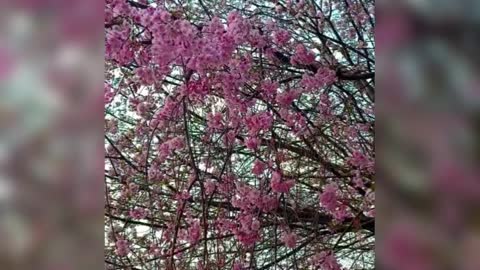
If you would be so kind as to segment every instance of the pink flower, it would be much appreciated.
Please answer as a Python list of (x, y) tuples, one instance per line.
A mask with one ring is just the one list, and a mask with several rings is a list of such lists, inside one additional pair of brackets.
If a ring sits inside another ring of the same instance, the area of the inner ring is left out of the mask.
[(276, 31), (273, 34), (273, 39), (275, 43), (280, 46), (285, 45), (290, 39), (290, 34), (287, 30), (283, 29)]
[(281, 237), (281, 241), (288, 247), (290, 248), (294, 248), (296, 245), (297, 239), (298, 239), (297, 235), (293, 232), (284, 232)]
[(338, 206), (339, 205), (338, 200), (338, 194), (337, 196), (338, 189), (337, 185), (333, 184), (330, 184), (326, 185), (323, 191), (320, 195), (320, 202), (323, 207), (329, 211), (334, 211)]
[(275, 196), (263, 196), (260, 204), (260, 201), (259, 204), (261, 210), (266, 213), (270, 212), (278, 208), (279, 202), (278, 198)]
[(263, 35), (257, 30), (253, 30), (250, 34), (250, 40), (249, 38), (250, 43), (253, 47), (260, 48), (264, 48), (267, 43), (266, 37)]
[(256, 232), (244, 233), (246, 232), (241, 231), (239, 232), (237, 232), (236, 237), (241, 243), (243, 245), (246, 247), (250, 247), (254, 245), (259, 239), (258, 233)]
[(224, 234), (228, 233), (233, 230), (236, 226), (235, 222), (229, 219), (222, 218), (218, 218), (215, 222), (215, 225), (217, 229), (218, 229), (220, 234)]
[(333, 83), (337, 81), (336, 72), (336, 71), (330, 68), (326, 67), (323, 67), (318, 69), (315, 75), (315, 78), (324, 85), (328, 85)]
[(345, 218), (349, 217), (350, 215), (350, 214), (346, 205), (344, 204), (339, 204), (337, 208), (333, 211), (332, 212), (334, 219), (341, 222), (345, 220)]
[(348, 163), (355, 167), (363, 169), (364, 168), (368, 168), (372, 166), (373, 166), (373, 162), (370, 161), (364, 154), (359, 151), (354, 151), (351, 157), (349, 158)]
[(196, 220), (191, 225), (188, 230), (188, 240), (192, 245), (197, 243), (200, 238), (201, 234), (201, 232), (200, 221)]
[(216, 130), (223, 128), (223, 124), (222, 121), (223, 117), (221, 113), (219, 113), (211, 114), (213, 113), (209, 114), (207, 118), (208, 120), (208, 124), (209, 128)]
[(318, 105), (318, 109), (322, 115), (329, 116), (331, 115), (331, 106), (332, 104), (327, 94), (321, 94), (320, 97), (320, 101)]
[[(115, 90), (110, 86), (111, 85), (105, 84), (104, 89), (104, 100), (105, 104), (107, 104), (111, 102), (114, 98), (116, 93), (115, 94)], [(3, 72), (0, 69), (0, 80), (1, 78), (1, 72)], [(1, 66), (0, 68), (1, 69)]]
[(363, 188), (361, 189), (365, 188), (365, 185), (361, 177), (359, 176), (355, 176), (353, 179), (354, 186), (357, 188)]
[(224, 142), (226, 146), (227, 144), (227, 146), (231, 145), (235, 142), (236, 136), (237, 135), (235, 131), (231, 130), (229, 131), (228, 131), (224, 137)]
[(143, 208), (138, 207), (130, 211), (129, 215), (134, 219), (144, 219), (148, 214), (148, 212)]
[(252, 173), (258, 176), (259, 175), (260, 175), (264, 172), (266, 168), (266, 164), (263, 162), (259, 160), (257, 160), (254, 162), (254, 166), (252, 170)]
[(337, 81), (336, 73), (335, 70), (333, 70), (327, 67), (319, 67), (315, 75), (312, 76), (310, 75), (305, 74), (302, 79), (301, 84), (308, 90), (313, 90), (327, 86), (332, 84)]
[(128, 189), (130, 193), (134, 193), (138, 192), (139, 188), (139, 186), (134, 183), (129, 183), (128, 188)]
[(288, 193), (290, 189), (294, 186), (295, 182), (293, 180), (281, 181), (281, 177), (282, 178), (280, 173), (276, 171), (277, 172), (273, 172), (272, 178), (270, 184), (271, 187), (274, 192), (283, 193)]
[(249, 138), (248, 138), (246, 142), (245, 143), (245, 144), (248, 149), (255, 150), (258, 148), (259, 141), (258, 140), (256, 137), (251, 137)]
[(156, 128), (160, 125), (160, 121), (157, 119), (152, 119), (150, 122), (149, 126), (152, 128)]
[(183, 137), (176, 137), (168, 141), (169, 146), (174, 150), (178, 150), (184, 148), (185, 146), (185, 142)]
[(131, 8), (127, 3), (126, 1), (114, 1), (113, 4), (113, 14), (116, 16), (124, 15), (128, 15), (132, 9)]
[(136, 74), (140, 81), (142, 83), (146, 85), (150, 85), (154, 83), (155, 81), (155, 76), (154, 72), (150, 69), (145, 67), (141, 67), (136, 70)]
[(118, 239), (115, 244), (116, 248), (116, 253), (117, 255), (122, 257), (127, 256), (130, 251), (129, 244), (127, 240), (122, 239)]
[(254, 188), (250, 189), (249, 189), (246, 195), (246, 197), (250, 203), (250, 204), (255, 205), (260, 201), (260, 192), (256, 189), (252, 189)]
[(271, 182), (274, 182), (279, 183), (281, 180), (281, 173), (277, 171), (274, 171), (272, 174), (272, 178)]
[(215, 189), (216, 185), (214, 181), (213, 180), (209, 180), (205, 182), (205, 192), (207, 195), (211, 195)]
[(237, 261), (237, 262), (234, 263), (233, 268), (232, 270), (245, 270), (246, 268), (245, 269), (242, 263)]
[(165, 120), (173, 118), (180, 113), (179, 106), (178, 102), (171, 98), (168, 98), (165, 102), (163, 107), (158, 113), (156, 116), (159, 120)]
[(331, 255), (327, 255), (324, 259), (323, 265), (326, 269), (333, 270), (340, 270), (341, 268), (337, 261), (337, 260), (333, 254), (329, 254)]
[(261, 113), (247, 117), (245, 120), (246, 126), (248, 127), (250, 136), (251, 135), (256, 135), (259, 131), (263, 130), (267, 130), (271, 127), (273, 120), (272, 115), (267, 112), (263, 112), (265, 113)]
[(186, 200), (190, 199), (191, 196), (187, 190), (184, 191), (176, 194), (175, 197), (176, 200)]
[(341, 270), (341, 267), (333, 253), (334, 252), (328, 252), (322, 251), (321, 253), (314, 256), (313, 259), (312, 263), (316, 266), (321, 267), (322, 270)]
[(266, 81), (262, 83), (261, 87), (263, 96), (269, 99), (271, 99), (275, 98), (277, 91), (278, 87), (279, 89), (279, 84), (276, 82)]
[(173, 150), (168, 142), (161, 144), (159, 148), (159, 157), (160, 159), (164, 159), (168, 157), (173, 151)]
[(260, 223), (250, 214), (242, 214), (238, 217), (238, 221), (240, 225), (239, 227), (234, 229), (234, 233), (238, 241), (242, 243), (243, 246), (249, 247), (253, 246), (260, 238), (259, 231), (260, 227)]
[(145, 116), (147, 114), (148, 110), (148, 108), (147, 103), (143, 102), (142, 102), (138, 104), (136, 108), (137, 114), (140, 116)]
[(295, 91), (287, 91), (289, 92), (285, 92), (278, 94), (276, 100), (278, 104), (282, 107), (286, 107), (290, 106), (295, 99), (299, 97), (299, 94)]
[(312, 64), (315, 60), (315, 54), (311, 51), (306, 49), (304, 45), (302, 44), (298, 44), (295, 49), (295, 53), (291, 59), (291, 63), (294, 65), (307, 65)]
[(241, 17), (239, 13), (237, 12), (232, 12), (228, 15), (227, 22), (228, 20), (227, 34), (231, 37), (233, 38), (235, 44), (240, 44), (247, 40), (246, 39), (250, 31), (251, 27), (248, 21)]
[(278, 13), (280, 13), (284, 11), (284, 8), (280, 5), (276, 5), (275, 7), (275, 11)]

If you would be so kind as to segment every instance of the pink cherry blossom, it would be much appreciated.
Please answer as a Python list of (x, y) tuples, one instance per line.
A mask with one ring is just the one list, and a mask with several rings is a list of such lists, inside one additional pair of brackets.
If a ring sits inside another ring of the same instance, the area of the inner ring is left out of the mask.
[(273, 172), (272, 177), (270, 184), (271, 187), (273, 191), (281, 193), (288, 193), (290, 189), (294, 186), (295, 182), (294, 180), (286, 180), (282, 181), (282, 177), (280, 173), (278, 171), (274, 171), (276, 172)]
[(188, 240), (190, 243), (191, 244), (196, 244), (199, 240), (201, 236), (201, 231), (200, 222), (197, 220), (192, 223), (188, 230)]
[(207, 195), (211, 195), (215, 189), (216, 187), (216, 185), (214, 181), (213, 180), (209, 180), (205, 182), (205, 191)]
[(128, 255), (130, 251), (130, 249), (128, 241), (123, 239), (118, 239), (115, 244), (116, 248), (116, 254), (121, 257), (124, 257)]
[(148, 214), (148, 212), (143, 208), (138, 207), (130, 211), (130, 216), (134, 219), (144, 219)]
[(372, 166), (372, 162), (362, 153), (359, 151), (354, 151), (352, 155), (348, 161), (351, 165), (361, 169), (364, 168), (368, 168)]
[(299, 97), (299, 93), (295, 91), (289, 91), (285, 92), (278, 94), (276, 100), (280, 106), (285, 107), (287, 107), (291, 105), (293, 101)]
[(284, 232), (281, 237), (281, 241), (288, 247), (290, 248), (294, 248), (296, 246), (297, 238), (298, 238), (296, 234), (292, 232)]
[(245, 143), (245, 145), (246, 145), (248, 149), (255, 150), (258, 148), (259, 144), (259, 140), (255, 137), (250, 137), (250, 139), (249, 137)]
[(274, 32), (273, 35), (273, 39), (276, 44), (280, 46), (282, 46), (286, 44), (290, 39), (291, 35), (290, 34), (287, 30), (283, 29), (281, 29), (279, 30)]
[(334, 184), (329, 184), (327, 185), (326, 185), (323, 191), (320, 195), (320, 204), (324, 207), (329, 211), (333, 211), (337, 208), (339, 204), (338, 197), (338, 186)]
[(295, 48), (295, 53), (291, 60), (292, 64), (297, 65), (307, 65), (312, 64), (315, 60), (315, 54), (311, 51), (306, 48), (303, 44), (298, 44)]
[(254, 168), (253, 166), (252, 172), (256, 175), (260, 175), (264, 172), (266, 168), (266, 164), (258, 160), (256, 160), (254, 164)]
[(246, 118), (245, 121), (247, 127), (250, 135), (255, 135), (260, 131), (264, 130), (268, 130), (271, 126), (273, 121), (272, 115), (266, 112), (258, 114), (252, 115)]
[(313, 264), (322, 268), (320, 269), (331, 270), (343, 270), (335, 257), (332, 253), (333, 252), (322, 251), (322, 252), (314, 256), (313, 260)]

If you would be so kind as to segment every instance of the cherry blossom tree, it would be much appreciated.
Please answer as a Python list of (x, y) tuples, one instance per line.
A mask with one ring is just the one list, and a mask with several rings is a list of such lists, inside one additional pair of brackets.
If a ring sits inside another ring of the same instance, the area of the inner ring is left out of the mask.
[(370, 0), (282, 0), (260, 1), (210, 0), (186, 1), (178, 0), (150, 1), (106, 0), (105, 11), (106, 50), (105, 88), (105, 261), (107, 269), (374, 269), (374, 188), (374, 79), (375, 75), (374, 32), (374, 2)]

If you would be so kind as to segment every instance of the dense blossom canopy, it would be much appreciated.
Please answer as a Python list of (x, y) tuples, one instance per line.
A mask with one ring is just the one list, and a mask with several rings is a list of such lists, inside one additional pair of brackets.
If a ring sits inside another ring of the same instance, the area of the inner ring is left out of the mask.
[(107, 269), (316, 269), (330, 270), (351, 269), (374, 269), (374, 122), (374, 2), (369, 0), (299, 0), (241, 1), (237, 0), (151, 1), (106, 0), (105, 13), (106, 44), (105, 113), (105, 198), (105, 260)]

